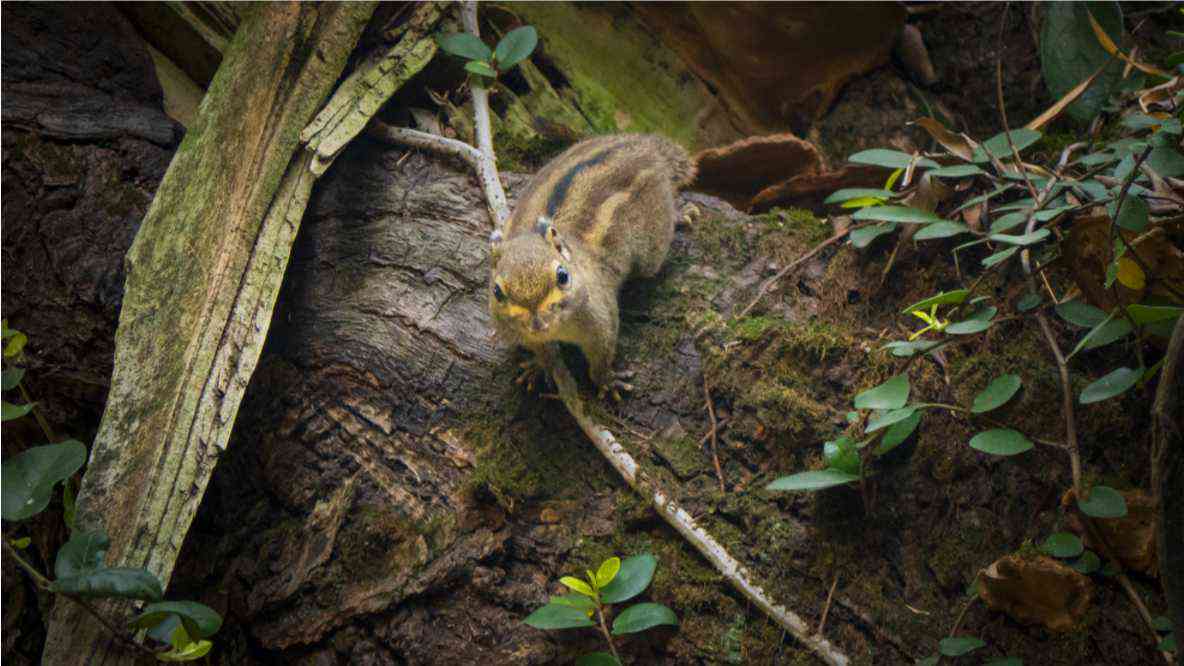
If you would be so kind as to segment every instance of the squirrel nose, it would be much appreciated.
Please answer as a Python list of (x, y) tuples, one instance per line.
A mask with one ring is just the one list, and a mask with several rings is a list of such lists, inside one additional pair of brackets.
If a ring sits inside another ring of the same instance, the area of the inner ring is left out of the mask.
[(540, 319), (538, 315), (534, 315), (531, 320), (531, 327), (533, 331), (538, 332), (542, 332), (546, 330), (547, 324)]

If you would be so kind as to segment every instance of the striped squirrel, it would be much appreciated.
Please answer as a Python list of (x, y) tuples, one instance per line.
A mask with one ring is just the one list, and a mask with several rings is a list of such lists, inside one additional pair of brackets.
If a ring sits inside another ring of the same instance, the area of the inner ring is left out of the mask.
[(632, 276), (652, 277), (658, 273), (671, 246), (676, 219), (674, 192), (694, 179), (695, 170), (685, 150), (668, 140), (654, 135), (627, 134), (592, 137), (573, 146), (539, 170), (527, 186), (504, 229), (491, 235), (490, 307), (498, 336), (528, 349), (535, 356), (518, 382), (535, 377), (544, 344), (561, 341), (578, 346), (587, 359), (590, 377), (602, 396), (610, 390), (633, 388), (621, 381), (629, 375), (613, 371), (619, 326), (618, 293), (622, 284)]

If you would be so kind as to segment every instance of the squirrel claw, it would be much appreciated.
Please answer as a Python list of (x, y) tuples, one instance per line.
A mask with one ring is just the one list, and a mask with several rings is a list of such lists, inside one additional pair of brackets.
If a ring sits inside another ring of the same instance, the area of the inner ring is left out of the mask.
[(519, 364), (520, 371), (518, 376), (515, 380), (516, 384), (525, 386), (528, 393), (534, 393), (537, 385), (541, 387), (540, 376), (543, 376), (545, 382), (545, 374), (544, 369), (537, 359), (532, 359)]
[(632, 393), (635, 386), (623, 380), (632, 378), (636, 373), (632, 371), (623, 371), (621, 372), (614, 372), (614, 378), (599, 388), (598, 395), (601, 400), (610, 394), (615, 402), (622, 402), (621, 392)]

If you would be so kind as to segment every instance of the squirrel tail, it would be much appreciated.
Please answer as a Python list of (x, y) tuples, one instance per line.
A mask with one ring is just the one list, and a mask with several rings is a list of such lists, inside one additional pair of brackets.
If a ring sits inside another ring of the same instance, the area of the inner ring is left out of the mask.
[(656, 151), (670, 168), (671, 181), (676, 188), (682, 188), (694, 181), (698, 170), (686, 150), (672, 141), (663, 137), (653, 135)]

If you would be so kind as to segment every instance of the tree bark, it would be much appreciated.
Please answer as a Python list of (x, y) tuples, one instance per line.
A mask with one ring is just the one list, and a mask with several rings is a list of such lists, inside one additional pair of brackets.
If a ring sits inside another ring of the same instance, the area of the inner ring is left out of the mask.
[[(225, 448), (242, 396), (258, 358), (299, 219), (271, 207), (298, 195), (280, 185), (300, 142), (300, 135), (338, 78), (374, 6), (370, 3), (321, 5), (278, 3), (259, 6), (238, 31), (208, 92), (201, 115), (176, 154), (126, 259), (128, 277), (116, 340), (115, 370), (107, 405), (78, 500), (77, 529), (105, 528), (112, 539), (107, 565), (145, 567), (166, 582), (219, 453)], [(45, 663), (100, 663), (131, 658), (101, 628), (68, 605), (59, 605), (52, 616), (44, 658)]]

